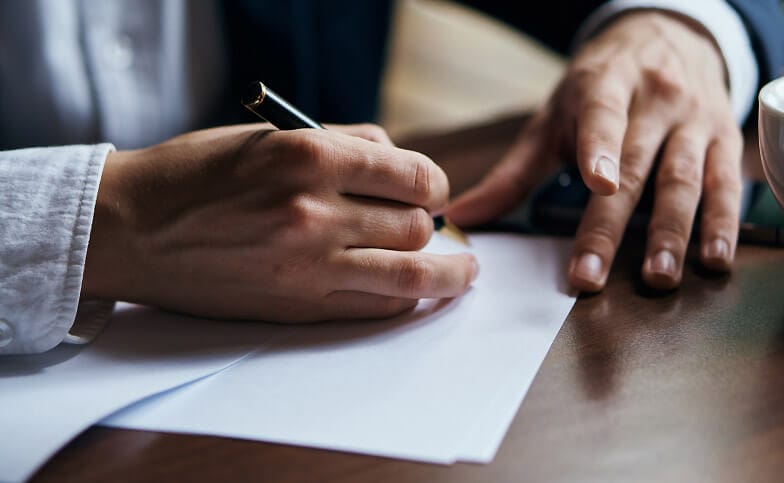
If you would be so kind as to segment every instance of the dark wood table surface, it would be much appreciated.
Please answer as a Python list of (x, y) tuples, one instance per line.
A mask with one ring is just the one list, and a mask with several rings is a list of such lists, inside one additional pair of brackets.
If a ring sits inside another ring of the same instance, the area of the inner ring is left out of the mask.
[[(633, 237), (626, 241), (615, 264), (606, 289), (599, 295), (580, 297), (566, 321), (515, 418), (493, 463), (486, 465), (460, 464), (440, 466), (367, 456), (216, 437), (171, 434), (92, 427), (59, 452), (35, 476), (33, 481), (242, 481), (401, 482), (611, 481), (784, 481), (784, 250), (741, 245), (734, 272), (729, 277), (706, 273), (693, 263), (686, 268), (682, 288), (668, 293), (649, 292), (639, 283), (642, 241)], [(506, 120), (493, 125), (408, 143), (432, 155), (454, 175), (453, 186), (458, 191), (502, 153), (519, 128), (520, 120)]]

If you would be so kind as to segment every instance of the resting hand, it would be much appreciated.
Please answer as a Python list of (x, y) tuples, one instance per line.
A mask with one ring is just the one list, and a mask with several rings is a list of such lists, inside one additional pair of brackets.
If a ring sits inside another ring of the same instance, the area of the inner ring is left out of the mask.
[(673, 288), (680, 284), (685, 254), (698, 204), (702, 201), (700, 261), (715, 270), (729, 270), (734, 254), (737, 236), (741, 187), (740, 176), (742, 138), (731, 111), (722, 57), (710, 38), (687, 20), (655, 12), (636, 12), (619, 17), (577, 54), (551, 100), (532, 120), (508, 154), (480, 184), (457, 199), (447, 212), (456, 223), (468, 225), (486, 222), (515, 206), (544, 177), (553, 172), (559, 159), (576, 159), (584, 182), (593, 193), (580, 224), (567, 276), (574, 287), (587, 291), (602, 290), (627, 223), (650, 176), (655, 176), (655, 196), (641, 276), (648, 285), (661, 289)]
[(151, 148), (110, 154), (102, 179), (83, 283), (82, 296), (136, 302), (203, 316), (297, 322), (345, 318), (366, 318), (392, 316), (415, 305), (419, 297), (452, 297), (464, 292), (476, 274), (476, 262), (471, 255), (440, 256), (416, 252), (428, 242), (433, 230), (432, 214), (444, 210), (448, 196), (448, 182), (442, 170), (425, 156), (393, 147), (380, 127), (368, 126), (344, 127), (354, 137), (331, 130), (276, 131), (263, 124), (220, 128), (190, 133)]

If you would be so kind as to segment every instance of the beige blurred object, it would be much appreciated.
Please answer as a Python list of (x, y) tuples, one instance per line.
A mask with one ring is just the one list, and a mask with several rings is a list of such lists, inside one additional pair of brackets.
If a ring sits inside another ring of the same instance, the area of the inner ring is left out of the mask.
[(563, 58), (521, 33), (492, 18), (450, 1), (424, 0), (398, 0), (395, 15), (387, 69), (382, 89), (382, 107), (381, 122), (395, 139), (418, 132), (442, 131), (492, 119), (538, 106), (545, 100), (561, 76), (564, 66)]

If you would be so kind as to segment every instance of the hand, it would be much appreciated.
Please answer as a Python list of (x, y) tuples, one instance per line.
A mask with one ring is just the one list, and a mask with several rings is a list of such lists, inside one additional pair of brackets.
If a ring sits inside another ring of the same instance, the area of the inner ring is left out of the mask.
[(465, 291), (478, 271), (473, 255), (441, 256), (416, 252), (428, 242), (433, 230), (432, 214), (442, 211), (448, 199), (448, 182), (442, 170), (424, 155), (395, 148), (380, 128), (366, 125), (346, 127), (342, 130), (377, 142), (332, 131), (310, 130), (282, 131), (268, 129), (266, 124), (211, 129), (187, 134), (150, 148), (110, 154), (102, 178), (88, 252), (82, 293), (84, 297), (131, 301), (203, 316), (297, 322), (333, 319), (387, 317), (412, 308), (421, 297), (453, 297)]
[[(647, 284), (658, 289), (671, 289), (680, 284), (685, 253), (698, 204), (702, 201), (700, 261), (711, 269), (728, 271), (734, 256), (738, 228), (741, 185), (740, 176), (742, 138), (731, 111), (722, 58), (709, 37), (685, 19), (649, 11), (626, 14), (616, 20), (577, 54), (552, 98), (523, 131), (514, 147), (480, 184), (457, 199), (446, 212), (456, 223), (466, 225), (483, 223), (514, 207), (532, 188), (557, 167), (557, 159), (576, 159), (583, 179), (593, 193), (579, 226), (568, 274), (571, 285), (586, 292), (602, 290), (627, 222), (650, 175), (655, 176), (655, 203), (649, 227), (642, 277)], [(659, 167), (653, 172), (654, 160), (660, 155)]]

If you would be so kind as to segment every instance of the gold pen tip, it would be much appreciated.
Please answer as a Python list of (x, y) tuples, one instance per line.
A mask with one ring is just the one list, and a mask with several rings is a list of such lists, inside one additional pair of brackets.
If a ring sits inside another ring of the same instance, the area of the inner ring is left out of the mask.
[(257, 106), (263, 102), (266, 96), (266, 87), (261, 81), (254, 81), (248, 85), (241, 100), (241, 102), (244, 106), (249, 107)]
[(441, 234), (456, 241), (465, 246), (470, 247), (469, 239), (465, 233), (446, 217), (441, 217), (440, 224), (436, 229)]

